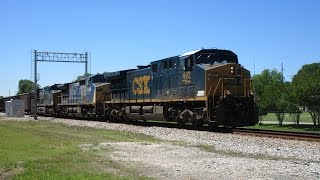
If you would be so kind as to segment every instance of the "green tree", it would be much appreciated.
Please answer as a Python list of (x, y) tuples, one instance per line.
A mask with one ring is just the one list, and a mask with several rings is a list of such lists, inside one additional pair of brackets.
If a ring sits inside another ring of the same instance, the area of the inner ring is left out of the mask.
[[(30, 80), (25, 79), (21, 79), (20, 81), (19, 79), (18, 89), (19, 89), (17, 93), (17, 95), (20, 94), (26, 93), (30, 93), (33, 89), (34, 91), (34, 82)], [(38, 83), (37, 88), (39, 88), (40, 87)]]
[(299, 126), (300, 118), (300, 116), (302, 112), (300, 109), (299, 103), (296, 101), (295, 92), (294, 94), (292, 83), (287, 83), (287, 89), (286, 93), (287, 93), (286, 97), (288, 102), (287, 107), (287, 112), (289, 113), (291, 118), (295, 124), (295, 125)]
[(289, 111), (290, 116), (293, 121), (295, 125), (299, 126), (300, 120), (300, 116), (302, 112), (300, 109), (298, 104), (294, 102), (291, 101), (290, 100), (287, 108), (288, 113)]
[(90, 73), (85, 73), (82, 75), (77, 76), (77, 78), (72, 82), (76, 82), (82, 80), (87, 77), (92, 76), (92, 74)]
[(268, 112), (272, 112), (276, 114), (280, 127), (281, 126), (283, 122), (285, 112), (288, 104), (287, 97), (288, 85), (285, 83), (281, 72), (279, 72), (275, 69), (271, 71), (269, 69), (265, 69), (260, 74), (253, 76), (253, 82), (255, 93), (256, 100), (261, 112), (261, 116), (267, 113)]
[(268, 84), (271, 82), (270, 74), (270, 70), (268, 69), (261, 71), (261, 74), (254, 75), (253, 78), (253, 82), (255, 97), (256, 102), (259, 108), (259, 116), (260, 124), (262, 120), (264, 115), (266, 115), (268, 111), (268, 109), (267, 105), (262, 99), (263, 92), (264, 92), (267, 85)]
[(303, 66), (293, 78), (292, 82), (293, 92), (295, 95), (295, 101), (299, 103), (300, 106), (306, 107), (309, 112), (311, 115), (313, 122), (315, 126), (320, 126), (320, 63), (314, 63), (312, 64), (307, 64)]

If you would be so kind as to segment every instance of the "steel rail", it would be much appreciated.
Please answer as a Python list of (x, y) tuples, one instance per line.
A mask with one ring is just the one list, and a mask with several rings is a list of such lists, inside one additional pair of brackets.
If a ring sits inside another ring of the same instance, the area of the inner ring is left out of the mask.
[(320, 142), (320, 134), (314, 133), (293, 132), (289, 131), (285, 131), (269, 130), (254, 129), (246, 128), (237, 128), (233, 130), (233, 132), (234, 134), (249, 135), (265, 137), (277, 138), (284, 139), (291, 139), (309, 141), (313, 141)]

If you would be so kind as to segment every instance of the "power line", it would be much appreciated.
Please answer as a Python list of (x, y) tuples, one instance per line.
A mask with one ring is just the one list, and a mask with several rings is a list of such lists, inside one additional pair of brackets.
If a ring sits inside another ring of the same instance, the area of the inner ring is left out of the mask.
[(39, 77), (37, 73), (37, 62), (59, 62), (78, 63), (84, 63), (85, 65), (85, 74), (88, 74), (88, 62), (90, 67), (91, 63), (90, 62), (90, 56), (88, 56), (88, 52), (82, 53), (71, 53), (51, 52), (40, 52), (36, 50), (35, 49), (32, 53), (33, 57), (31, 61), (31, 71), (34, 71), (34, 119), (37, 119), (37, 85), (38, 77)]

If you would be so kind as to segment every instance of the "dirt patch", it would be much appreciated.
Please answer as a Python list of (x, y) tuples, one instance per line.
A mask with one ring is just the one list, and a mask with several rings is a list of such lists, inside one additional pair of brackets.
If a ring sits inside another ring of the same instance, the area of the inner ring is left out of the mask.
[(313, 178), (317, 177), (315, 173), (316, 172), (317, 164), (304, 164), (299, 162), (295, 162), (282, 160), (272, 160), (251, 158), (247, 156), (230, 156), (219, 153), (207, 151), (200, 147), (187, 146), (168, 143), (159, 143), (161, 144), (151, 143), (123, 142), (119, 142), (115, 143), (102, 143), (94, 146), (92, 145), (86, 145), (82, 148), (88, 151), (88, 147), (95, 149), (101, 149), (105, 148), (109, 149), (108, 152), (99, 151), (99, 155), (105, 156), (109, 159), (126, 167), (129, 167), (133, 169), (143, 176), (153, 177), (159, 179), (262, 179), (266, 178), (277, 179), (305, 179), (304, 174), (309, 173)]
[(13, 169), (0, 169), (0, 180), (9, 179), (13, 178), (16, 175), (20, 173), (24, 170), (22, 167), (17, 167)]

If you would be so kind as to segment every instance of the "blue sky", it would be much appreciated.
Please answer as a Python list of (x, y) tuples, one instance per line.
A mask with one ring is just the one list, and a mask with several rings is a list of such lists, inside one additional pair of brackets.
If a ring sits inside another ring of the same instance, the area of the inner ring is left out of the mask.
[[(240, 1), (236, 0), (223, 1), (219, 0), (163, 0), (159, 1), (143, 0), (43, 0), (0, 0), (0, 50), (1, 54), (0, 87), (0, 95), (8, 97), (10, 91), (12, 96), (18, 89), (18, 80), (23, 79), (30, 79), (31, 57), (32, 50), (62, 52), (91, 52), (91, 72), (93, 73), (134, 68), (138, 65), (145, 65), (154, 60), (181, 54), (187, 51), (203, 48), (215, 48), (231, 50), (238, 54), (239, 62), (253, 72), (259, 73), (264, 69), (276, 69), (280, 70), (282, 61), (284, 65), (284, 74), (287, 81), (305, 64), (319, 62), (320, 58), (319, 44), (320, 40), (320, 1), (286, 0), (277, 1), (247, 0)], [(84, 73), (84, 65), (67, 63), (39, 63), (40, 85), (44, 86), (56, 83), (65, 83), (73, 80), (79, 75)]]

